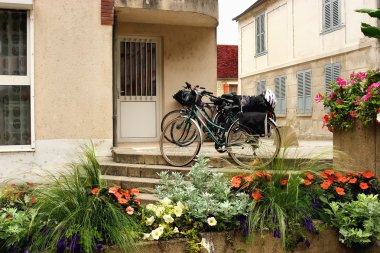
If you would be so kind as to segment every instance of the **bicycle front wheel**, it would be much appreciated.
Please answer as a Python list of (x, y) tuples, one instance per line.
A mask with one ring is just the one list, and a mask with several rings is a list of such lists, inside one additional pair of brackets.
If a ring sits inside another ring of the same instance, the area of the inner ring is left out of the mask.
[(160, 141), (160, 150), (162, 155), (166, 162), (174, 166), (183, 166), (187, 165), (192, 162), (198, 153), (200, 149), (201, 145), (201, 133), (198, 125), (192, 120), (186, 117), (178, 117), (169, 122), (164, 128), (161, 134)]
[(239, 165), (246, 168), (253, 169), (260, 167), (264, 167), (273, 161), (279, 152), (280, 148), (280, 144), (281, 140), (278, 128), (270, 121), (268, 123), (268, 135), (263, 137), (259, 135), (250, 133), (250, 131), (245, 127), (239, 124), (239, 122), (237, 119), (231, 126), (228, 132), (227, 137), (227, 150), (234, 161)]

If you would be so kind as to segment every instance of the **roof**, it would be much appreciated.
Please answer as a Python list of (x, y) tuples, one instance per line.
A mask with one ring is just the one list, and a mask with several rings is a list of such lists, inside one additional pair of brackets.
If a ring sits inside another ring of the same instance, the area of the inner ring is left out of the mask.
[(217, 77), (218, 79), (229, 78), (238, 78), (238, 46), (236, 45), (217, 45)]
[(247, 9), (236, 17), (232, 19), (235, 21), (236, 21), (241, 17), (252, 10), (259, 6), (268, 1), (269, 0), (258, 0)]

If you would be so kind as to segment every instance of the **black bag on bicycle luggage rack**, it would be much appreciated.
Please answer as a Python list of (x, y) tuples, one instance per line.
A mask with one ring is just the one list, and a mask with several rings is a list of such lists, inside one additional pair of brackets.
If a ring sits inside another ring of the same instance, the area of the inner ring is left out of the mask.
[(242, 99), (242, 108), (243, 112), (267, 112), (269, 111), (269, 107), (267, 102), (264, 97), (264, 95), (260, 94), (261, 95), (253, 96), (244, 96)]
[(248, 131), (249, 134), (264, 136), (268, 134), (268, 127), (267, 129), (268, 124), (267, 113), (265, 112), (243, 112), (243, 113), (239, 115), (239, 123), (244, 129)]
[(196, 95), (194, 91), (193, 90), (189, 90), (185, 89), (186, 90), (180, 90), (176, 93), (173, 96), (173, 98), (183, 106), (190, 106), (195, 103)]

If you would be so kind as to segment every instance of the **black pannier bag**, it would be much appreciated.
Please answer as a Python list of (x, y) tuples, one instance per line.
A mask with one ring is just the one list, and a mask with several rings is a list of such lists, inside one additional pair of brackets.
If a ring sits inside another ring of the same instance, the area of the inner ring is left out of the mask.
[(173, 95), (173, 98), (183, 106), (190, 106), (195, 103), (196, 95), (195, 91), (191, 90), (179, 90), (178, 92)]
[(243, 96), (242, 99), (242, 108), (243, 112), (267, 112), (269, 111), (269, 107), (264, 97), (265, 96), (261, 94), (257, 96)]
[(243, 113), (239, 115), (239, 122), (242, 127), (246, 130), (247, 130), (249, 134), (258, 135), (263, 136), (267, 134), (267, 130), (266, 126), (268, 126), (267, 119), (267, 113), (263, 112), (243, 112)]

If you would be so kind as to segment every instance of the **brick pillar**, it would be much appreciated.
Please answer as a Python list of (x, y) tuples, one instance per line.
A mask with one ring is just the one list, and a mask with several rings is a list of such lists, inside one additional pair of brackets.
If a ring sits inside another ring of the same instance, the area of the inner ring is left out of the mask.
[(114, 0), (101, 0), (101, 25), (111, 25), (112, 27), (114, 20)]

